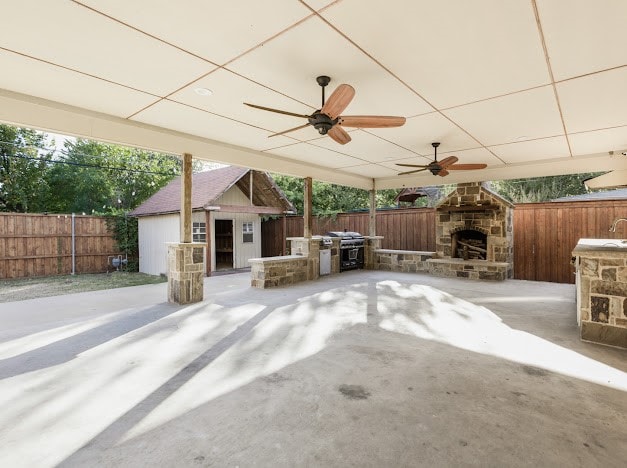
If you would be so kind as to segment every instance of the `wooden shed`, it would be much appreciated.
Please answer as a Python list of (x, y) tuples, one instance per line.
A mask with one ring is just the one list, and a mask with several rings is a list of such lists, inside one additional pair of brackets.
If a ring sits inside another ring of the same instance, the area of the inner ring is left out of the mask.
[[(205, 261), (205, 271), (208, 276), (214, 271), (248, 267), (248, 259), (261, 257), (261, 216), (285, 214), (294, 210), (291, 203), (267, 173), (233, 166), (229, 166), (192, 175), (192, 199), (193, 241), (207, 243), (207, 257)], [(180, 236), (179, 218), (181, 194), (181, 179), (177, 178), (130, 213), (138, 218), (139, 230), (139, 271), (155, 275), (167, 273), (167, 242), (179, 242)]]

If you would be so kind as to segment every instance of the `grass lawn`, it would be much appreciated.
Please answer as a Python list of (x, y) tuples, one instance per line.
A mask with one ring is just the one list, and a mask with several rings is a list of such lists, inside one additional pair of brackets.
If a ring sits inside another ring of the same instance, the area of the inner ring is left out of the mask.
[(166, 282), (166, 277), (148, 275), (143, 273), (127, 272), (114, 272), (112, 273), (56, 276), (37, 278), (28, 278), (4, 280), (0, 280), (0, 302), (10, 302), (43, 297), (99, 290)]

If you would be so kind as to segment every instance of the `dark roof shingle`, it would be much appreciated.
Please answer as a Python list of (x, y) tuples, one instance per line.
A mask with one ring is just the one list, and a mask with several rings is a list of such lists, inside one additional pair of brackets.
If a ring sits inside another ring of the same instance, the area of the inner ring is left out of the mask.
[[(192, 210), (201, 209), (206, 205), (213, 202), (250, 170), (250, 169), (233, 166), (229, 166), (192, 175)], [(177, 177), (130, 213), (131, 216), (142, 216), (176, 212), (180, 212), (181, 194), (181, 177)]]

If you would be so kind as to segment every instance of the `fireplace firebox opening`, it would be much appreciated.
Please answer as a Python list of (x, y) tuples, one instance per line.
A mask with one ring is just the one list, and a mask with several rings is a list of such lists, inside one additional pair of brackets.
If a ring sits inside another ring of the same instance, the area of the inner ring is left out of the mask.
[(487, 260), (487, 235), (477, 230), (471, 229), (467, 229), (454, 232), (451, 235), (451, 250), (453, 258), (461, 258), (465, 260)]

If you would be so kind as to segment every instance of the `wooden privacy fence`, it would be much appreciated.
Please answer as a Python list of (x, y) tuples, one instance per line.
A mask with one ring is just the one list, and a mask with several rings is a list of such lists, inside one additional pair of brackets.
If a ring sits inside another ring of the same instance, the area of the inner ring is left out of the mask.
[[(516, 205), (514, 212), (514, 278), (518, 279), (567, 283), (574, 283), (574, 270), (571, 264), (571, 253), (580, 238), (604, 238), (627, 239), (627, 223), (620, 223), (615, 234), (608, 231), (615, 217), (627, 217), (627, 200), (608, 201), (560, 202)], [(377, 234), (385, 237), (381, 247), (388, 249), (427, 251), (435, 251), (435, 208), (415, 208), (411, 209), (377, 211)], [(303, 236), (303, 218), (295, 216), (265, 221), (262, 225), (262, 256), (280, 255), (285, 252), (283, 242), (284, 238)], [(345, 229), (367, 234), (369, 213), (342, 213), (333, 218), (313, 218), (313, 234), (323, 234), (328, 231)]]
[(514, 278), (519, 279), (567, 283), (574, 283), (574, 269), (571, 265), (571, 253), (580, 238), (598, 238), (627, 239), (627, 223), (620, 223), (614, 233), (608, 231), (613, 220), (618, 217), (627, 217), (627, 200), (608, 200), (606, 201), (563, 202), (528, 204), (517, 204), (514, 211)]
[[(431, 208), (415, 208), (383, 211), (377, 211), (377, 235), (384, 236), (382, 248), (391, 249), (414, 250), (435, 250), (435, 211)], [(262, 222), (262, 256), (273, 256), (285, 253), (284, 241), (286, 237), (298, 237), (303, 235), (303, 216), (289, 216), (284, 218), (273, 219)], [(333, 217), (313, 217), (312, 234), (317, 235), (322, 235), (330, 231), (354, 231), (364, 234), (368, 234), (369, 212), (343, 213)]]
[[(0, 278), (16, 278), (68, 274), (72, 273), (72, 215), (57, 215), (0, 213)], [(90, 216), (75, 216), (75, 273), (91, 273), (108, 271), (108, 257), (121, 253), (116, 250), (116, 243), (106, 225), (106, 218)]]

